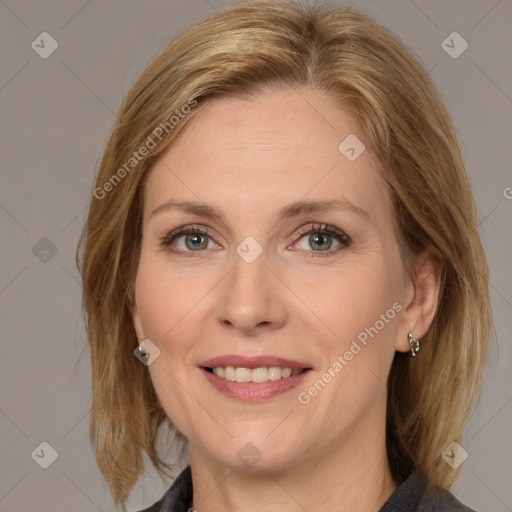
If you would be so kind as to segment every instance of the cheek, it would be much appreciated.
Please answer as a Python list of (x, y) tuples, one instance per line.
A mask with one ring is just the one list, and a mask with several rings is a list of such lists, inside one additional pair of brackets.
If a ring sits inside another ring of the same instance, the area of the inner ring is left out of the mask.
[[(323, 319), (335, 333), (324, 339), (322, 348), (324, 356), (320, 379), (329, 382), (323, 391), (311, 399), (319, 415), (325, 414), (334, 429), (339, 419), (347, 415), (347, 411), (352, 411), (347, 421), (361, 417), (385, 394), (387, 376), (394, 356), (397, 319), (401, 306), (399, 299), (397, 280), (391, 278), (394, 268), (385, 266), (382, 261), (373, 265), (352, 266), (350, 272), (337, 274), (338, 277), (331, 280), (332, 291), (329, 295), (330, 300), (324, 300)], [(303, 390), (309, 395), (309, 389)]]
[(400, 282), (397, 276), (398, 265), (388, 263), (381, 257), (358, 259), (354, 256), (353, 261), (329, 272), (328, 275), (319, 273), (306, 281), (297, 280), (293, 291), (300, 297), (304, 297), (304, 301), (315, 315), (309, 315), (318, 328), (327, 333), (328, 353), (338, 352), (348, 345), (362, 333), (360, 338), (364, 338), (366, 330), (376, 325), (381, 338), (393, 334), (396, 312), (392, 305), (400, 298)]
[(314, 301), (307, 303), (323, 322), (316, 321), (317, 326), (325, 324), (329, 329), (329, 336), (317, 337), (318, 349), (322, 351), (323, 363), (316, 378), (326, 383), (311, 382), (301, 390), (303, 402), (311, 403), (316, 415), (326, 418), (326, 422), (336, 431), (344, 421), (348, 423), (362, 417), (385, 393), (385, 384), (395, 351), (394, 344), (398, 314), (403, 307), (399, 301), (400, 281), (397, 277), (400, 267), (395, 264), (388, 263), (381, 257), (370, 262), (368, 258), (364, 264), (353, 265), (334, 273), (327, 281), (329, 288), (328, 293), (310, 292), (308, 299)]
[(188, 370), (192, 370), (197, 340), (201, 340), (201, 334), (204, 330), (194, 318), (205, 292), (203, 287), (208, 285), (198, 278), (172, 270), (147, 254), (142, 252), (136, 282), (136, 294), (137, 308), (145, 338), (149, 338), (160, 349), (160, 356), (148, 367), (155, 390), (164, 409), (175, 426), (182, 432), (190, 432), (190, 417), (201, 417), (202, 410), (185, 389), (191, 376)]
[(189, 315), (200, 303), (207, 289), (211, 288), (208, 278), (201, 276), (195, 276), (188, 271), (185, 275), (178, 270), (169, 267), (156, 258), (142, 254), (136, 280), (136, 301), (145, 336), (153, 341), (163, 343), (167, 346), (166, 340), (176, 337), (175, 333), (187, 323)]

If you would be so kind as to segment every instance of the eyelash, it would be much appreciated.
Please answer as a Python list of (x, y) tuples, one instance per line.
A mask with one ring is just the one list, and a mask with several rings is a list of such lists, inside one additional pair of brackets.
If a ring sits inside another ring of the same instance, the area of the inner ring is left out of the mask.
[[(345, 247), (349, 247), (352, 242), (351, 238), (345, 233), (329, 225), (317, 223), (313, 223), (302, 228), (295, 233), (293, 237), (299, 237), (299, 239), (307, 235), (316, 234), (326, 234), (330, 235), (343, 245), (333, 250), (321, 251), (308, 251), (298, 250), (302, 253), (306, 253), (312, 257), (327, 257), (337, 253)], [(182, 235), (195, 234), (200, 234), (205, 235), (212, 239), (211, 235), (207, 228), (199, 228), (195, 226), (182, 226), (165, 235), (160, 242), (160, 246), (164, 249), (169, 248), (170, 244)], [(193, 253), (200, 253), (205, 251), (177, 251), (173, 250), (172, 253), (183, 255), (189, 257), (197, 257)]]

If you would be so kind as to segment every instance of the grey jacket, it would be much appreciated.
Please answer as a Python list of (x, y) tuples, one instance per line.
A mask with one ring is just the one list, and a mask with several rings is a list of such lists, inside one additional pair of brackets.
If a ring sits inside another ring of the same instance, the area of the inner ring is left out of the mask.
[[(449, 491), (431, 486), (414, 471), (396, 490), (378, 512), (476, 512), (458, 501)], [(188, 512), (192, 499), (192, 482), (190, 465), (181, 472), (162, 498), (157, 503), (139, 512)]]

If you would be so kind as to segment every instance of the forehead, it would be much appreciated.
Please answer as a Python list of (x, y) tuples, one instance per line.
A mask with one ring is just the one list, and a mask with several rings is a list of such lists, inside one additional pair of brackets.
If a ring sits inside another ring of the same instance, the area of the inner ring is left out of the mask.
[(303, 90), (287, 90), (262, 94), (252, 99), (228, 97), (215, 99), (202, 106), (173, 143), (153, 165), (146, 184), (145, 215), (160, 204), (170, 199), (204, 202), (240, 215), (249, 208), (255, 211), (269, 213), (297, 200), (320, 200), (345, 198), (377, 216), (380, 208), (384, 208), (382, 171), (377, 160), (368, 149), (364, 149), (364, 137), (350, 112), (334, 104), (319, 92)]

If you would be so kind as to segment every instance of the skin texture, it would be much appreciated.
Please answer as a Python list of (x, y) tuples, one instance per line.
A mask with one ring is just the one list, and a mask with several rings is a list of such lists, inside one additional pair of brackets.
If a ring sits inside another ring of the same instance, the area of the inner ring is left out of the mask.
[[(368, 148), (354, 161), (349, 161), (337, 148), (350, 133), (365, 141), (351, 115), (314, 90), (264, 92), (255, 99), (220, 98), (209, 102), (192, 120), (151, 169), (145, 192), (142, 245), (132, 314), (138, 340), (149, 338), (162, 352), (148, 368), (159, 398), (170, 419), (188, 439), (194, 487), (194, 506), (198, 511), (301, 510), (376, 511), (398, 486), (391, 477), (385, 451), (386, 380), (395, 351), (409, 352), (407, 332), (423, 337), (435, 314), (439, 284), (439, 261), (431, 250), (418, 257), (416, 278), (405, 275), (393, 229), (392, 202), (383, 181), (384, 171)], [(226, 397), (208, 383), (198, 365), (207, 359), (225, 354), (270, 355), (306, 362), (311, 369), (301, 385), (271, 399), (256, 403), (246, 403)], [(298, 402), (299, 392), (308, 390), (366, 328), (371, 326), (397, 302), (402, 308), (306, 406)], [(278, 221), (278, 212), (283, 206), (300, 200), (317, 201), (344, 198), (368, 213), (368, 218), (340, 208), (321, 213), (308, 213)], [(170, 199), (204, 203), (224, 210), (225, 218), (220, 220), (172, 210), (151, 211)], [(315, 223), (326, 224), (344, 232), (353, 240), (348, 247), (327, 235), (328, 251), (322, 251), (309, 234), (297, 236), (297, 230)], [(202, 251), (191, 251), (184, 234), (165, 249), (160, 242), (173, 229), (189, 225), (210, 231)], [(236, 253), (236, 248), (248, 235), (254, 238), (264, 251), (250, 264)], [(249, 468), (237, 454), (248, 443), (255, 446), (261, 458)]]

